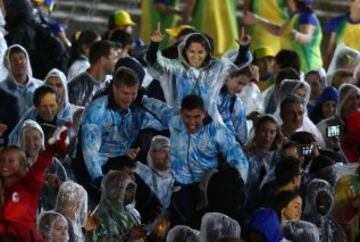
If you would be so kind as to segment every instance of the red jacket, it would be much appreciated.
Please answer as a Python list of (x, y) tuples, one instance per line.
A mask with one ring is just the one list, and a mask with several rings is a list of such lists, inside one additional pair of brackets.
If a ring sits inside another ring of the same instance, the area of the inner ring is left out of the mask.
[(344, 139), (342, 146), (342, 148), (346, 156), (350, 163), (359, 163), (360, 161), (360, 112), (352, 112), (348, 120), (347, 127), (347, 133)]
[(48, 152), (40, 152), (38, 159), (30, 168), (27, 174), (23, 177), (12, 187), (7, 189), (4, 206), (1, 207), (0, 212), (0, 235), (10, 235), (22, 238), (24, 242), (37, 242), (42, 240), (36, 231), (36, 214), (38, 207), (40, 194), (41, 194), (44, 177), (46, 168), (52, 163), (52, 155)]

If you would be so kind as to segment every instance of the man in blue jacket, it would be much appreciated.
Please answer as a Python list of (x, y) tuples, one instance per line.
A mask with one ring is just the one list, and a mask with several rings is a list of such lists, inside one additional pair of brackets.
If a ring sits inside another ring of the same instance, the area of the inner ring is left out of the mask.
[(248, 162), (239, 144), (236, 140), (233, 134), (224, 124), (211, 119), (206, 112), (203, 100), (200, 96), (194, 95), (189, 95), (184, 97), (181, 103), (181, 108), (180, 113), (163, 102), (144, 97), (141, 102), (145, 108), (151, 110), (161, 121), (163, 125), (169, 127), (171, 143), (170, 151), (171, 157), (171, 170), (177, 184), (175, 184), (176, 188), (173, 193), (171, 208), (172, 224), (186, 224), (190, 222), (195, 210), (196, 204), (199, 198), (198, 184), (211, 169), (218, 168), (220, 163), (219, 154), (223, 157), (230, 166), (236, 168), (239, 172), (244, 182), (246, 182), (248, 170)]

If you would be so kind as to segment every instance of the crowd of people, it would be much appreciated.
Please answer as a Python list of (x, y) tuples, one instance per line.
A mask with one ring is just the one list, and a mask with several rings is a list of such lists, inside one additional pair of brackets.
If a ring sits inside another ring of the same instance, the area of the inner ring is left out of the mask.
[[(3, 0), (0, 6), (0, 83), (0, 241), (49, 242), (162, 242), (355, 242), (360, 241), (360, 57), (360, 0), (349, 0), (349, 12), (330, 21), (325, 28), (331, 33), (326, 54), (321, 54), (322, 27), (312, 7), (313, 0), (245, 0), (243, 24), (239, 37), (216, 24), (215, 33), (200, 26), (219, 22), (219, 16), (197, 26), (189, 24), (202, 16), (213, 16), (211, 11), (220, 11), (227, 28), (236, 29), (235, 14), (231, 13), (235, 1), (203, 1), (187, 0), (179, 9), (177, 1), (143, 1), (144, 19), (140, 24), (152, 30), (141, 29), (147, 36), (143, 40), (133, 34), (132, 29), (137, 24), (125, 10), (117, 10), (109, 18), (108, 28), (105, 33), (97, 33), (90, 29), (73, 33), (69, 38), (63, 26), (51, 17), (52, 0)], [(157, 10), (156, 23), (147, 19)], [(181, 24), (177, 25), (176, 17), (181, 17)]]

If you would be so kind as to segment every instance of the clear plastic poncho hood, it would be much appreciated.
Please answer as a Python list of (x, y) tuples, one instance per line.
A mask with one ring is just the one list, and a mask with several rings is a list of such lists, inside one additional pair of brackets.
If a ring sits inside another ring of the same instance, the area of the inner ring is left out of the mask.
[(69, 236), (67, 232), (63, 236), (63, 240), (59, 241), (58, 238), (55, 240), (54, 236), (56, 228), (56, 223), (59, 221), (63, 223), (64, 225), (68, 226), (68, 223), (65, 217), (61, 214), (57, 212), (53, 211), (46, 211), (42, 213), (41, 213), (37, 221), (37, 228), (38, 232), (42, 235), (43, 242), (55, 242), (53, 241), (61, 242), (68, 242), (69, 240)]
[(299, 220), (290, 220), (283, 224), (282, 228), (283, 236), (288, 240), (292, 242), (318, 242), (320, 241), (318, 228), (313, 224), (305, 221)]
[(176, 226), (169, 231), (167, 235), (166, 242), (199, 242), (199, 231), (190, 228), (190, 227), (182, 225), (177, 225), (179, 226)]

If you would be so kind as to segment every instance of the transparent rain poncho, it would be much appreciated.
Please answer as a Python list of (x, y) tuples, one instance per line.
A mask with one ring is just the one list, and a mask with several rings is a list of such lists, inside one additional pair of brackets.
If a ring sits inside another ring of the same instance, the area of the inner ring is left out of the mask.
[[(68, 228), (68, 223), (65, 217), (61, 214), (57, 212), (53, 211), (48, 211), (41, 213), (38, 219), (37, 224), (37, 229), (40, 234), (41, 234), (43, 242), (67, 242), (69, 241)], [(60, 234), (59, 233), (60, 226), (62, 230)]]
[(313, 134), (314, 137), (317, 142), (321, 147), (325, 147), (325, 142), (323, 136), (314, 124), (310, 119), (307, 114), (307, 105), (310, 99), (311, 91), (309, 84), (306, 82), (298, 80), (292, 80), (286, 79), (282, 81), (282, 82), (279, 89), (279, 93), (280, 101), (277, 109), (275, 113), (274, 114), (277, 118), (279, 122), (280, 126), (282, 124), (282, 120), (280, 118), (280, 105), (281, 103), (285, 98), (288, 94), (297, 94), (297, 89), (301, 88), (305, 90), (305, 95), (306, 96), (302, 97), (304, 101), (304, 109), (305, 111), (303, 120), (303, 124), (299, 131), (305, 131)]
[(131, 185), (136, 191), (136, 185), (128, 174), (118, 171), (110, 171), (104, 178), (101, 185), (102, 190), (101, 201), (94, 211), (90, 216), (99, 220), (100, 222), (96, 223), (95, 228), (92, 230), (87, 232), (86, 237), (86, 241), (103, 242), (103, 241), (110, 242), (126, 242), (129, 233), (133, 227), (141, 223), (139, 214), (132, 203), (125, 200), (126, 198), (125, 194), (127, 188)]
[(200, 242), (216, 242), (220, 239), (227, 237), (236, 238), (240, 239), (241, 233), (241, 229), (239, 223), (233, 219), (223, 214), (217, 213), (208, 213), (204, 215), (201, 222), (200, 235)]
[(339, 70), (345, 70), (354, 72), (354, 76), (356, 80), (357, 76), (357, 72), (359, 71), (360, 65), (360, 52), (356, 50), (350, 48), (343, 44), (339, 44), (336, 48), (334, 54), (327, 72), (327, 79), (328, 85), (331, 85), (334, 74)]
[(305, 221), (299, 220), (290, 220), (285, 222), (282, 226), (283, 237), (292, 242), (319, 242), (319, 232), (317, 228), (314, 224)]
[(190, 228), (190, 227), (182, 225), (177, 225), (179, 226), (176, 226), (169, 231), (167, 235), (166, 242), (199, 242), (199, 231)]
[(88, 196), (86, 190), (80, 185), (71, 181), (67, 181), (62, 184), (59, 190), (55, 207), (55, 210), (63, 215), (68, 220), (69, 226), (69, 230), (70, 242), (84, 242), (84, 236), (82, 232), (82, 227), (84, 226), (87, 213)]
[(324, 180), (315, 178), (307, 185), (306, 189), (306, 193), (304, 215), (304, 219), (314, 224), (318, 227), (320, 236), (320, 242), (341, 242), (346, 241), (345, 235), (342, 229), (338, 223), (333, 219), (331, 214), (334, 206), (334, 193), (332, 188), (330, 184)]

